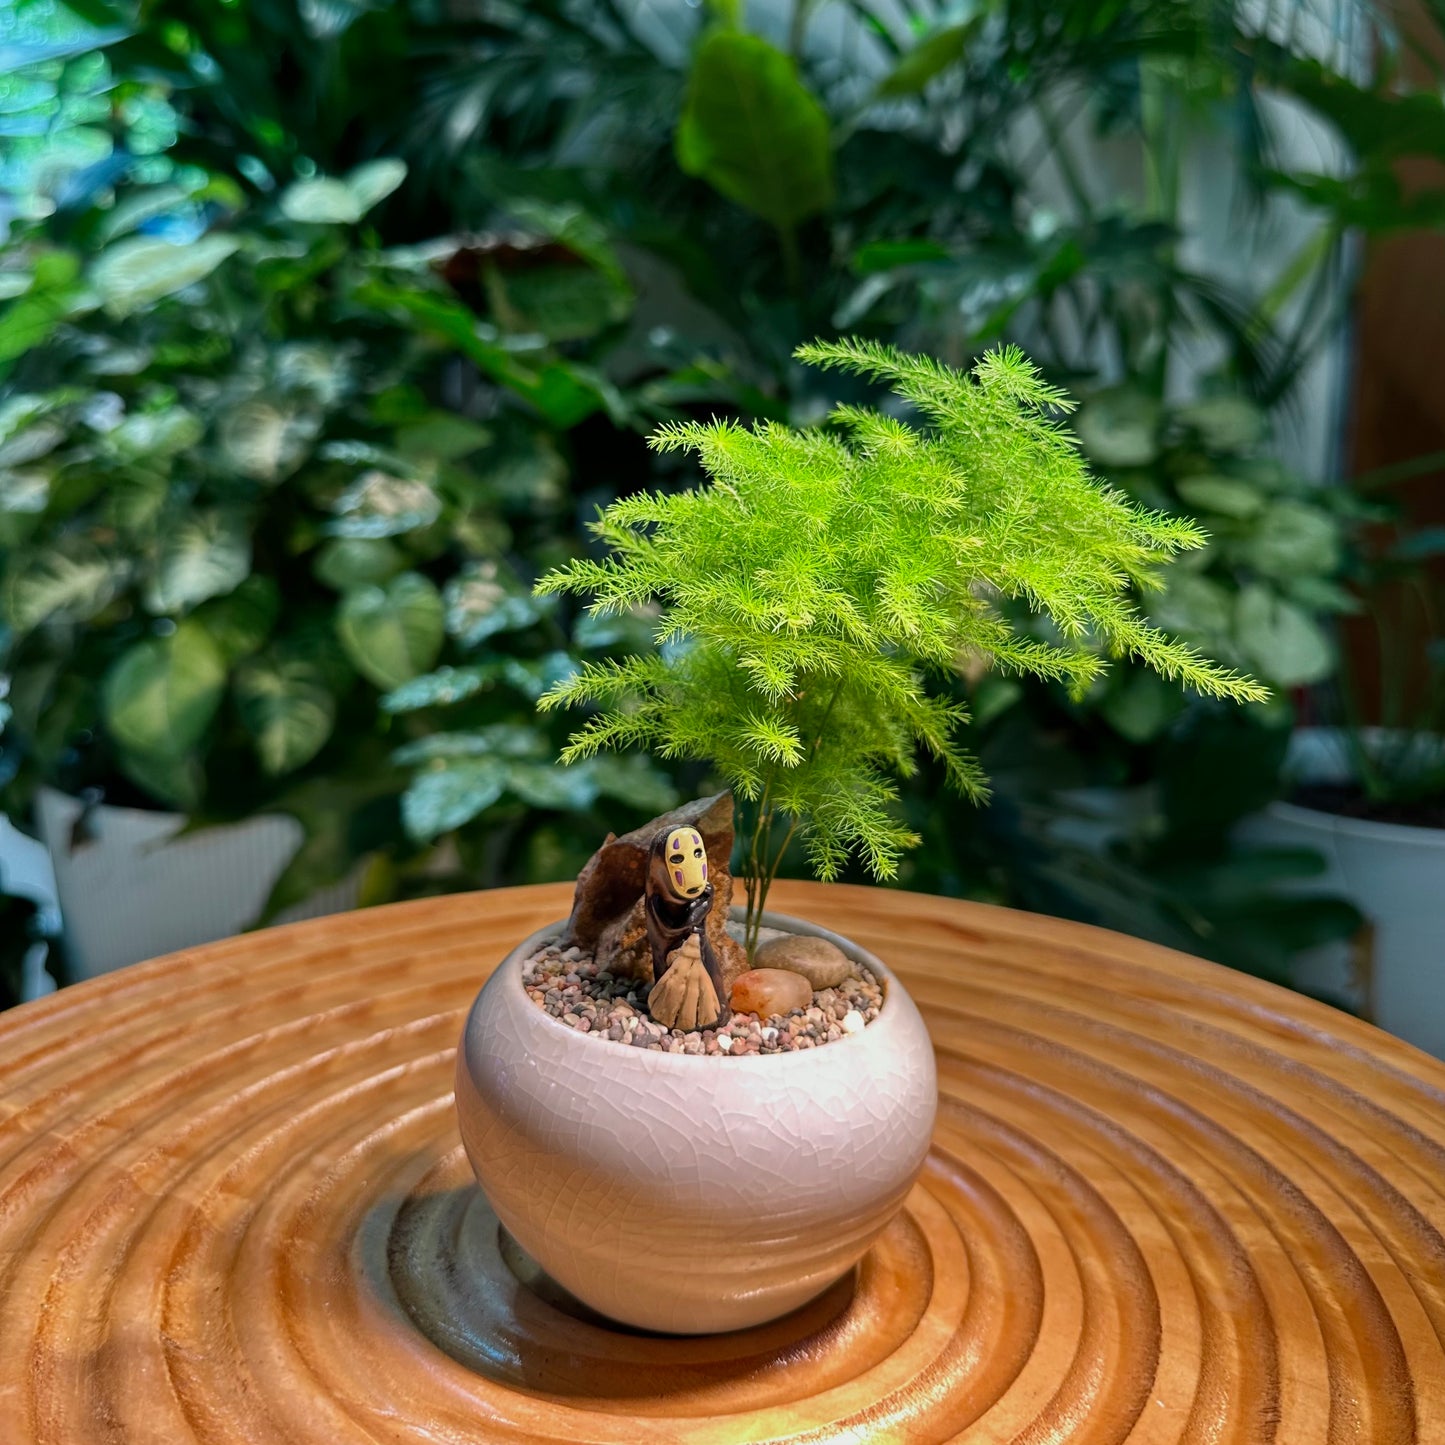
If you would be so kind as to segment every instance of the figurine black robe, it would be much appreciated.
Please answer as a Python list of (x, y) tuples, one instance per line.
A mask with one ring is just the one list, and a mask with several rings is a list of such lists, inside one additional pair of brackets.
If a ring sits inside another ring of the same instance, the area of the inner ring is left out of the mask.
[(670, 829), (658, 835), (651, 848), (645, 892), (645, 922), (652, 956), (654, 985), (662, 979), (672, 957), (694, 935), (697, 940), (702, 963), (716, 994), (722, 1021), (728, 1016), (727, 993), (720, 964), (707, 935), (706, 923), (714, 902), (714, 885), (703, 882), (699, 892), (695, 880), (706, 877), (705, 858), (699, 873), (694, 865), (683, 872), (669, 858), (669, 847), (677, 843), (680, 830), (700, 851), (701, 839), (694, 831)]

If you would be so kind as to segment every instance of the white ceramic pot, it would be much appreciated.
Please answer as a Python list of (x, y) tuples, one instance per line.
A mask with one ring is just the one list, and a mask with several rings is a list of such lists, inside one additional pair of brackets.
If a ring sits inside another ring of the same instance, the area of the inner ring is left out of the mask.
[(524, 962), (564, 927), (558, 922), (519, 944), (484, 985), (467, 1019), (457, 1057), (456, 1098), (462, 1139), (481, 1187), (506, 1230), (558, 1283), (601, 1314), (635, 1327), (686, 1335), (730, 1331), (777, 1318), (815, 1297), (853, 1266), (901, 1206), (923, 1163), (932, 1134), (937, 1094), (933, 1050), (920, 1014), (893, 974), (871, 954), (813, 924), (765, 914), (767, 926), (827, 938), (874, 972), (884, 986), (884, 1002), (877, 1019), (863, 1031), (811, 1050), (734, 1059), (655, 1052), (580, 1035), (530, 1002), (521, 983)]
[[(1301, 961), (1301, 980), (1344, 996), (1382, 1028), (1441, 1058), (1445, 1058), (1445, 830), (1375, 822), (1277, 802), (1243, 831), (1248, 841), (1283, 847), (1308, 847), (1322, 854), (1327, 866), (1310, 888), (1348, 898), (1370, 922), (1372, 933), (1355, 948), (1345, 945), (1318, 950)], [(1337, 738), (1327, 730), (1304, 730), (1293, 739), (1287, 769), (1302, 782), (1338, 783), (1350, 777), (1346, 755)]]
[[(80, 799), (43, 787), (36, 796), (36, 827), (50, 854), (61, 915), (68, 976), (85, 979), (128, 964), (235, 934), (254, 924), (279, 876), (304, 841), (301, 823), (287, 815), (262, 815), (238, 823), (184, 833), (184, 815), (101, 804), (91, 809), (82, 828), (76, 828), (86, 810)], [(360, 882), (355, 877), (320, 892), (274, 919), (277, 924), (342, 911), (356, 905)]]

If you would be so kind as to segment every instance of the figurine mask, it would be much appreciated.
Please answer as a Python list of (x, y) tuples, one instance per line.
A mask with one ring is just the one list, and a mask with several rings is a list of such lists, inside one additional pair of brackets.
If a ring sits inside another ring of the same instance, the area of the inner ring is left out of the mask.
[(668, 891), (680, 899), (695, 899), (702, 894), (707, 885), (708, 871), (706, 851), (699, 832), (688, 828), (673, 829), (667, 836), (663, 856), (666, 868)]

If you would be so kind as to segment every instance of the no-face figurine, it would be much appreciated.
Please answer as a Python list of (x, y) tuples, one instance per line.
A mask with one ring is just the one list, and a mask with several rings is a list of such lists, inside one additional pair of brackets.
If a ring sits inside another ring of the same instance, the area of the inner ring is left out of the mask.
[[(708, 1027), (727, 1016), (726, 991), (719, 962), (707, 936), (706, 923), (714, 901), (714, 888), (708, 881), (707, 855), (700, 832), (686, 826), (669, 829), (658, 835), (651, 850), (645, 890), (645, 915), (655, 983), (648, 1000), (653, 1016), (670, 1027)], [(664, 987), (664, 976), (676, 968), (686, 975), (668, 979)]]

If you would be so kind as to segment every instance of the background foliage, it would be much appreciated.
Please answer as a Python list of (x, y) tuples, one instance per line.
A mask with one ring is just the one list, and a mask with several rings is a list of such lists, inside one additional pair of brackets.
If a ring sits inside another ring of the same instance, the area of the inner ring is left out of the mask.
[[(560, 824), (606, 789), (653, 803), (667, 784), (548, 768), (556, 744), (528, 697), (585, 656), (620, 656), (652, 646), (646, 614), (596, 624), (528, 600), (531, 577), (584, 547), (581, 530), (599, 502), (690, 480), (685, 466), (642, 445), (656, 421), (717, 416), (815, 422), (824, 392), (790, 357), (800, 340), (852, 329), (960, 362), (1001, 337), (1018, 338), (1084, 401), (1077, 431), (1101, 474), (1147, 505), (1199, 520), (1214, 538), (1155, 619), (1277, 688), (1281, 702), (1236, 716), (1124, 669), (1085, 695), (968, 669), (940, 687), (942, 701), (967, 702), (996, 798), (983, 812), (945, 806), (927, 766), (901, 801), (908, 824), (929, 838), (902, 881), (1086, 917), (1276, 975), (1319, 930), (1348, 931), (1350, 911), (1304, 910), (1274, 885), (1317, 866), (1308, 856), (1242, 854), (1231, 826), (1277, 793), (1293, 687), (1329, 677), (1352, 505), (1274, 461), (1268, 432), (1335, 321), (1351, 237), (1438, 218), (1439, 195), (1401, 192), (1391, 167), (1404, 154), (1445, 154), (1439, 91), (1403, 87), (1387, 29), (1359, 41), (1355, 11), (1269, 6), (1252, 26), (1219, 0), (1001, 0), (970, 6), (838, 0), (748, 10), (581, 0), (348, 3), (73, 0), (67, 10), (30, 0), (17, 10), (52, 39), (22, 33), (6, 113), (44, 122), (6, 183), (15, 199), (0, 336), (7, 398), (34, 396), (61, 418), (186, 411), (204, 430), (169, 458), (122, 458), (95, 428), (6, 468), (6, 575), (29, 576), (39, 538), (63, 553), (105, 520), (61, 479), (99, 465), (127, 487), (158, 466), (183, 492), (165, 556), (208, 525), (204, 568), (166, 570), (161, 528), (115, 535), (126, 573), (105, 612), (17, 627), (11, 658), (17, 719), (4, 736), (18, 786), (42, 774), (175, 800), (184, 784), (211, 816), (224, 776), (259, 778), (254, 806), (365, 793), (343, 824), (306, 817), (327, 867), (294, 874), (294, 891), (362, 856), (378, 860), (373, 894), (567, 874), (609, 820)], [(194, 670), (164, 783), (135, 763), (158, 739), (127, 724), (126, 689), (143, 697), (233, 592), (244, 547), (210, 542), (245, 535), (247, 589), (283, 582), (281, 618), (255, 652)], [(1236, 167), (1241, 235), (1290, 206), (1310, 208), (1322, 224), (1279, 272), (1234, 285), (1198, 261), (1181, 195), (1202, 140)], [(126, 245), (185, 240), (216, 265), (191, 288), (90, 306)], [(106, 676), (130, 652), (110, 720), (22, 712), (23, 675), (56, 648), (69, 675)], [(278, 482), (245, 477), (220, 423), (249, 397), (310, 429)], [(1274, 142), (1278, 105), (1315, 117), (1342, 149), (1338, 174), (1292, 166)], [(141, 334), (155, 359), (123, 380), (87, 370), (70, 399), (56, 400), (61, 361)], [(324, 405), (279, 359), (334, 334), (345, 387)], [(428, 520), (395, 508), (379, 523), (360, 478), (372, 469), (437, 498)], [(1139, 183), (1098, 194), (1076, 140), (1082, 131), (1127, 160)], [(319, 615), (327, 682), (294, 652), (303, 612)], [(355, 182), (398, 158), (407, 168), (395, 191), (357, 197)], [(228, 346), (197, 375), (183, 348), (220, 334)], [(266, 320), (249, 336), (226, 308), (244, 297)], [(329, 583), (320, 556), (374, 559)], [(704, 780), (682, 767), (670, 786), (690, 791)]]

